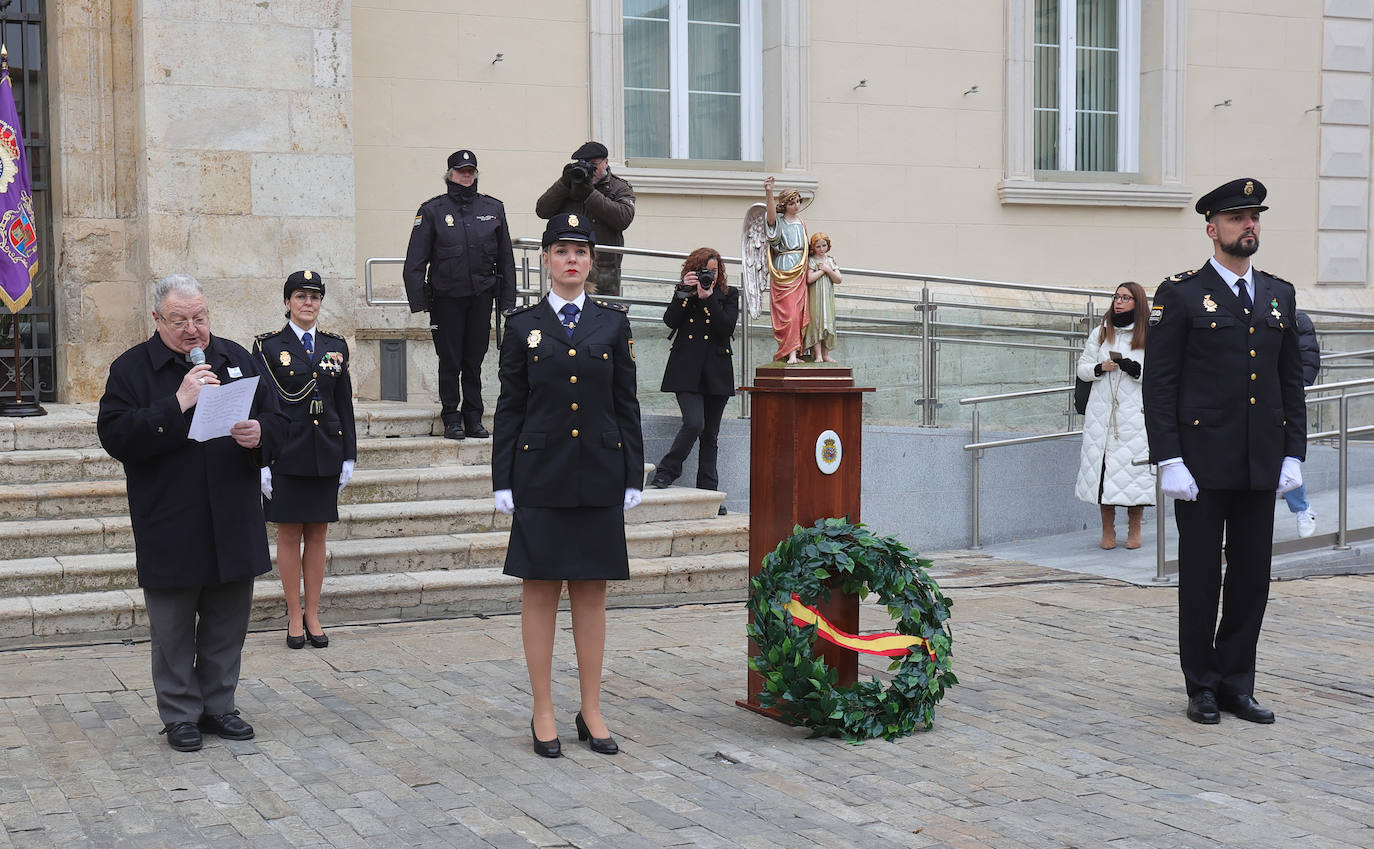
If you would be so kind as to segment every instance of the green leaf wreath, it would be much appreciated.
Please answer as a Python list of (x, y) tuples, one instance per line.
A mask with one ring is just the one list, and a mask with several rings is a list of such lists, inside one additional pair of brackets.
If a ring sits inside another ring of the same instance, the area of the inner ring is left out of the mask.
[[(750, 668), (762, 676), (763, 690), (755, 695), (761, 707), (776, 709), (785, 721), (811, 728), (813, 737), (837, 736), (853, 742), (879, 737), (890, 740), (933, 727), (935, 707), (948, 687), (958, 683), (950, 665), (952, 637), (948, 624), (951, 602), (925, 570), (931, 565), (893, 537), (878, 537), (862, 524), (829, 517), (806, 529), (799, 526), (764, 559), (760, 573), (751, 580), (748, 606), (752, 618), (747, 630), (759, 654), (749, 658)], [(829, 599), (831, 588), (825, 584), (830, 578), (841, 591), (862, 597), (871, 592), (889, 611), (900, 634), (925, 638), (927, 646), (913, 645), (911, 653), (894, 659), (888, 669), (894, 673), (886, 686), (876, 677), (837, 689), (837, 672), (813, 653), (817, 625), (798, 626), (786, 608), (795, 592), (805, 606)]]

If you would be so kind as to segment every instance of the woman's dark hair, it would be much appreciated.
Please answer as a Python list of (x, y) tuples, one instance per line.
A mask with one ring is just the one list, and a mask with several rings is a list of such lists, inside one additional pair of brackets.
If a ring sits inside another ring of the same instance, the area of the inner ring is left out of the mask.
[(724, 261), (715, 249), (708, 247), (700, 247), (692, 252), (684, 262), (679, 280), (689, 272), (696, 272), (706, 268), (711, 258), (716, 260), (718, 269), (715, 276), (715, 283), (722, 293), (728, 293), (729, 289)]
[[(1140, 284), (1132, 281), (1128, 281), (1117, 285), (1116, 290), (1125, 289), (1134, 297), (1133, 312), (1133, 329), (1130, 348), (1143, 350), (1145, 347), (1149, 308), (1146, 293)], [(1110, 344), (1115, 341), (1116, 329), (1112, 322), (1112, 317), (1115, 311), (1113, 303), (1104, 314), (1101, 324), (1101, 341), (1105, 344)]]

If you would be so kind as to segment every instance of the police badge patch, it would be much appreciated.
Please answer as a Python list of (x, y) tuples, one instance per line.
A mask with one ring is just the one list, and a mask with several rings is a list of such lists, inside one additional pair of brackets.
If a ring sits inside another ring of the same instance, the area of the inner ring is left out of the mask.
[(538, 347), (542, 338), (542, 333), (538, 328), (530, 331), (527, 337), (527, 347), (532, 349)]
[(1161, 305), (1154, 305), (1151, 309), (1148, 324), (1151, 326), (1157, 325), (1162, 319), (1164, 307)]
[(282, 366), (290, 366), (292, 362), (291, 354), (284, 350), (280, 354), (279, 361)]

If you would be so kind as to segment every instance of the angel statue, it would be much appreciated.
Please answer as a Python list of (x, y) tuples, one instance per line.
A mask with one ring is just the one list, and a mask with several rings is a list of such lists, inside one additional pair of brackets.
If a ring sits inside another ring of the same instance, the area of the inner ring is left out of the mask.
[(801, 194), (794, 190), (783, 191), (776, 199), (773, 192), (774, 178), (770, 176), (764, 180), (765, 204), (754, 204), (746, 215), (743, 237), (743, 279), (749, 315), (758, 318), (763, 289), (768, 288), (771, 318), (778, 347), (772, 359), (797, 364), (803, 345), (802, 335), (807, 322), (807, 264), (808, 242), (805, 222), (800, 218)]

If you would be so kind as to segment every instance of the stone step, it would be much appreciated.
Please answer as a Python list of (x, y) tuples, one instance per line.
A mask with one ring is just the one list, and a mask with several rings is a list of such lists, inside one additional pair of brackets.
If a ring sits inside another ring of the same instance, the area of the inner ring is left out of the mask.
[[(327, 547), (327, 574), (333, 576), (503, 567), (509, 534), (506, 530), (481, 533), (416, 536), (381, 539), (329, 540)], [(0, 596), (38, 596), (134, 589), (138, 586), (133, 551), (108, 553), (65, 555), (0, 561)], [(628, 556), (637, 559), (706, 555), (748, 550), (748, 517), (741, 513), (723, 517), (659, 522), (626, 526)], [(273, 562), (277, 555), (272, 545)]]
[[(467, 569), (327, 576), (323, 592), (321, 614), (329, 626), (375, 621), (513, 611), (520, 606), (520, 580), (503, 575), (498, 566)], [(136, 589), (52, 595), (0, 597), (0, 640), (19, 641), (35, 637), (66, 637), (103, 632), (123, 632), (130, 637), (146, 635), (147, 625), (142, 592)], [(716, 554), (630, 559), (630, 580), (608, 582), (608, 606), (694, 603), (744, 599), (747, 589), (747, 555), (743, 551)], [(258, 624), (285, 623), (281, 584), (269, 575), (256, 582), (251, 620)]]
[(63, 449), (36, 449), (0, 451), (0, 485), (89, 480), (106, 480), (123, 478), (122, 465), (99, 448), (67, 448)]
[(102, 480), (0, 485), (0, 521), (9, 521), (31, 519), (96, 517), (128, 514), (128, 504), (124, 480)]
[(492, 443), (491, 439), (454, 441), (432, 436), (407, 437), (406, 436), (362, 438), (358, 440), (358, 469), (386, 469), (449, 465), (490, 465)]

